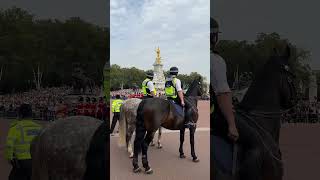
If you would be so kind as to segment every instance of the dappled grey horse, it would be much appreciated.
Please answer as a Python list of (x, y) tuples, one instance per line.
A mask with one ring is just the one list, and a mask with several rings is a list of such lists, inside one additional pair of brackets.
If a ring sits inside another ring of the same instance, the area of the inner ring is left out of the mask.
[(58, 120), (49, 124), (33, 142), (31, 148), (32, 162), (33, 166), (32, 179), (35, 180), (101, 180), (106, 180), (109, 175), (109, 158), (108, 138), (109, 136), (107, 123), (90, 117), (82, 116), (73, 116)]

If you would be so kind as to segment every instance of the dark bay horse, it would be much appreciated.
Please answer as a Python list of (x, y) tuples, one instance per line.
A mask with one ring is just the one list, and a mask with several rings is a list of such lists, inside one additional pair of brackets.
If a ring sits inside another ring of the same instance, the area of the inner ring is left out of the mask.
[[(219, 180), (229, 180), (233, 179), (248, 180), (281, 180), (283, 175), (283, 165), (281, 159), (281, 152), (279, 146), (279, 138), (281, 122), (280, 119), (282, 113), (294, 106), (297, 98), (296, 91), (293, 80), (294, 76), (289, 67), (290, 51), (290, 47), (287, 45), (285, 55), (276, 55), (271, 57), (256, 76), (243, 99), (236, 108), (236, 123), (239, 133), (239, 139), (236, 145), (221, 136), (211, 135), (211, 150), (213, 151), (211, 156), (213, 164), (213, 178)], [(218, 113), (211, 115), (211, 123), (222, 118)], [(220, 127), (212, 127), (213, 131), (218, 128)]]
[[(132, 98), (124, 101), (120, 111), (119, 130), (119, 146), (121, 147), (126, 145), (129, 156), (131, 159), (133, 156), (133, 135), (136, 128), (136, 122), (137, 110), (142, 100), (137, 98)], [(161, 149), (162, 148), (161, 139), (162, 133), (161, 126), (158, 131), (157, 149)], [(150, 145), (152, 146), (156, 145), (152, 141)]]
[[(180, 158), (185, 158), (183, 150), (183, 146), (185, 130), (184, 123), (186, 118), (192, 122), (197, 123), (198, 117), (197, 101), (197, 96), (201, 96), (202, 94), (201, 78), (196, 78), (193, 82), (186, 93), (185, 98), (185, 104), (184, 117), (177, 112), (176, 108), (170, 101), (160, 98), (152, 98), (143, 100), (139, 105), (137, 112), (136, 129), (136, 135), (134, 143), (134, 155), (132, 163), (134, 168), (133, 171), (136, 173), (141, 171), (141, 170), (138, 164), (138, 154), (142, 151), (142, 161), (144, 169), (147, 174), (151, 174), (153, 171), (149, 165), (147, 155), (148, 147), (153, 138), (156, 131), (161, 126), (168, 129), (173, 130), (180, 130), (180, 146), (179, 150), (180, 154)], [(195, 163), (199, 161), (195, 153), (194, 142), (194, 136), (196, 129), (196, 125), (189, 128), (190, 134), (191, 154)]]
[(32, 180), (93, 180), (91, 179), (100, 180), (106, 180), (109, 176), (110, 172), (109, 163), (109, 136), (107, 123), (90, 117), (82, 116), (73, 116), (58, 120), (49, 124), (37, 138), (33, 142), (31, 147), (32, 163), (33, 167)]

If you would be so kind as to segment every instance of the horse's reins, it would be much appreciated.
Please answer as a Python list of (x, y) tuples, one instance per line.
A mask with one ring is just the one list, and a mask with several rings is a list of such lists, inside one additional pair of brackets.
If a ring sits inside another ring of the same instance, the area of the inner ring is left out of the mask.
[(189, 98), (184, 98), (184, 100), (188, 102), (190, 104), (191, 104), (190, 108), (196, 112), (198, 112), (198, 110), (196, 104), (195, 104), (188, 99)]
[[(263, 132), (271, 139), (273, 139), (272, 135), (266, 130), (255, 121), (248, 115), (243, 111), (239, 110), (236, 111), (240, 113), (240, 114), (244, 116), (253, 123)], [(280, 162), (281, 164), (282, 162), (282, 160), (275, 156), (265, 143), (263, 139), (260, 134), (256, 131), (253, 132), (257, 135), (261, 142), (264, 147), (271, 156), (272, 157), (276, 160)], [(263, 115), (259, 116), (259, 114), (257, 113), (253, 113), (255, 114), (249, 113), (252, 115), (259, 117), (273, 117), (271, 116), (267, 116)], [(263, 113), (270, 114), (266, 112), (265, 112), (261, 112)], [(275, 143), (273, 144), (276, 146), (278, 146)], [(269, 113), (272, 114), (276, 114), (274, 113)], [(281, 113), (276, 113), (279, 114)]]

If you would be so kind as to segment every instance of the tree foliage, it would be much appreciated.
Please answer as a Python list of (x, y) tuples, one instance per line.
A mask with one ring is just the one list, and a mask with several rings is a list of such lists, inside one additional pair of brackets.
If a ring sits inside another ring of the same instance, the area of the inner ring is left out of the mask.
[[(130, 68), (123, 68), (116, 64), (112, 64), (110, 70), (110, 74), (111, 82), (110, 80), (111, 90), (118, 90), (122, 88), (126, 89), (131, 88), (141, 88), (141, 84), (142, 82), (146, 77), (146, 71), (138, 69), (134, 67)], [(206, 79), (202, 76), (196, 72), (191, 72), (189, 75), (185, 74), (178, 74), (177, 78), (179, 78), (182, 82), (185, 90), (186, 90), (196, 77), (201, 77), (202, 79), (202, 83), (204, 91), (206, 91), (207, 87)], [(164, 72), (165, 76), (166, 76), (170, 73), (168, 72)]]
[(26, 11), (19, 8), (14, 7), (0, 12), (0, 69), (2, 68), (3, 72), (0, 84), (0, 92), (24, 91), (35, 87), (33, 70), (40, 70), (43, 74), (41, 82), (42, 87), (59, 86), (71, 83), (72, 77), (72, 72), (73, 64), (77, 63), (81, 64), (85, 67), (85, 71), (88, 76), (96, 81), (96, 83), (102, 85), (103, 68), (109, 57), (109, 29), (89, 23), (77, 17), (72, 17), (64, 21), (56, 19), (36, 19), (35, 16)]
[(226, 61), (227, 67), (228, 72), (227, 73), (229, 84), (233, 83), (237, 69), (238, 68), (240, 73), (243, 72), (253, 72), (254, 75), (257, 70), (259, 70), (261, 66), (265, 64), (269, 57), (274, 54), (274, 48), (278, 49), (281, 53), (284, 50), (283, 45), (287, 43), (291, 46), (291, 54), (290, 65), (293, 71), (297, 75), (297, 80), (302, 82), (305, 85), (307, 85), (309, 81), (310, 69), (308, 63), (310, 59), (310, 52), (306, 50), (299, 48), (295, 45), (291, 43), (287, 39), (281, 38), (279, 34), (275, 33), (268, 34), (264, 33), (260, 33), (254, 42), (242, 41), (237, 41), (223, 40), (219, 42), (217, 46), (217, 50)]

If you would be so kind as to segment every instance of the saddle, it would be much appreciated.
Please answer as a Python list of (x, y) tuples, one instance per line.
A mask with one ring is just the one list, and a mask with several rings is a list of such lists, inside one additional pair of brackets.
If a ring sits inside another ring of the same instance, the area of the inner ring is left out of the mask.
[(168, 100), (175, 109), (178, 115), (182, 117), (184, 117), (185, 116), (183, 107), (179, 104), (172, 100)]

